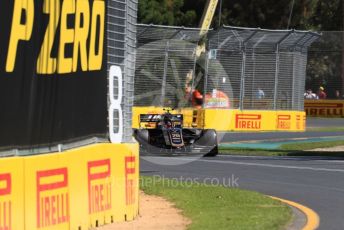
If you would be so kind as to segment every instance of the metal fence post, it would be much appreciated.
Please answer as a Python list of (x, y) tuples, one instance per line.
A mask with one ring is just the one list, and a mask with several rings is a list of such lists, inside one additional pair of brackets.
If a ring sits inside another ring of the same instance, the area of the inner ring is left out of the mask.
[(195, 78), (197, 77), (196, 74), (197, 57), (196, 51), (197, 53), (197, 46), (195, 49), (194, 61), (193, 66), (193, 74), (194, 75), (192, 78), (191, 93), (195, 88)]
[(279, 68), (280, 55), (279, 48), (279, 44), (277, 44), (276, 47), (276, 56), (275, 65), (276, 63), (275, 68), (275, 76), (274, 93), (273, 110), (276, 110), (277, 106), (277, 100), (278, 88), (278, 84)]
[[(209, 65), (209, 51), (206, 51), (205, 60), (205, 69), (204, 84), (204, 88), (203, 92), (204, 98), (205, 100), (205, 96), (208, 92), (207, 93), (208, 81), (208, 73), (209, 69), (208, 71)], [(206, 101), (203, 101), (203, 103), (202, 107), (204, 108), (205, 103), (204, 102)]]
[(161, 100), (161, 106), (164, 106), (165, 97), (166, 93), (166, 84), (168, 69), (169, 50), (169, 41), (167, 41), (166, 44), (165, 51), (164, 68), (162, 83), (162, 87)]
[(292, 85), (292, 102), (291, 109), (294, 110), (295, 110), (295, 85), (296, 79), (295, 79), (297, 75), (296, 72), (296, 62), (295, 51), (293, 51), (293, 56), (292, 54), (293, 60), (293, 70)]
[(239, 109), (242, 110), (243, 110), (244, 99), (245, 87), (245, 78), (246, 60), (246, 50), (244, 46), (246, 45), (242, 44), (242, 58), (241, 73), (240, 94)]
[(274, 94), (274, 102), (273, 109), (275, 110), (277, 109), (277, 105), (278, 89), (279, 78), (280, 60), (280, 44), (281, 44), (295, 31), (291, 30), (278, 41), (276, 45), (276, 54), (275, 77)]
[(241, 74), (241, 79), (240, 94), (240, 98), (239, 109), (242, 110), (244, 109), (244, 104), (245, 90), (245, 86), (246, 68), (246, 46), (249, 41), (259, 32), (259, 29), (257, 29), (253, 31), (244, 41), (240, 40), (242, 53), (242, 57)]

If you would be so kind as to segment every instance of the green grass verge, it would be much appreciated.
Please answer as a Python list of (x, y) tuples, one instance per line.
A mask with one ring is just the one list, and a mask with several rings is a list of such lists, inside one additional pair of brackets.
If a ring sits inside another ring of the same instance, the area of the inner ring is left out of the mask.
[(341, 141), (327, 141), (319, 142), (301, 143), (297, 143), (283, 144), (281, 147), (282, 151), (283, 150), (300, 151), (316, 149), (317, 148), (325, 148), (344, 145), (344, 140), (339, 140)]
[(250, 149), (228, 148), (219, 148), (220, 153), (225, 154), (237, 155), (260, 156), (327, 156), (344, 157), (344, 152), (325, 152), (307, 151), (312, 149), (321, 148), (326, 148), (331, 147), (340, 146), (344, 145), (344, 141), (326, 141), (322, 142), (302, 143), (296, 143), (284, 144), (278, 149), (273, 150), (255, 149)]
[(187, 227), (191, 230), (216, 229), (232, 229), (236, 230), (243, 229), (282, 229), (292, 220), (292, 212), (290, 208), (280, 202), (258, 193), (234, 188), (227, 188), (220, 186), (213, 186), (196, 183), (191, 184), (169, 179), (159, 180), (154, 180), (154, 177), (141, 176), (140, 183), (141, 188), (146, 194), (162, 196), (174, 203), (177, 208), (181, 209), (184, 215), (192, 220), (192, 224)]
[(271, 150), (253, 149), (248, 149), (230, 148), (220, 148), (219, 151), (220, 154), (230, 155), (234, 155), (253, 156), (287, 156), (289, 151), (288, 152), (284, 150)]

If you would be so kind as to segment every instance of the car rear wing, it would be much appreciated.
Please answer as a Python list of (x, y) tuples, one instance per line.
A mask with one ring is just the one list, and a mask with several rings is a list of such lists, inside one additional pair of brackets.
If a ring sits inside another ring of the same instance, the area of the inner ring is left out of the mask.
[[(140, 128), (145, 128), (152, 129), (156, 128), (159, 122), (162, 121), (167, 114), (140, 114)], [(183, 124), (183, 115), (181, 114), (169, 114), (171, 121), (177, 125), (180, 126)]]

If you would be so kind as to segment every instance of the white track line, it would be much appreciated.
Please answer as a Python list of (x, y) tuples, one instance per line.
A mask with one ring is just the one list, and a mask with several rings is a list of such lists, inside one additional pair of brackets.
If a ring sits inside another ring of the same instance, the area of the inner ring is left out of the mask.
[(224, 160), (226, 161), (214, 160), (207, 160), (201, 159), (197, 160), (192, 158), (173, 158), (173, 160), (178, 161), (187, 161), (191, 164), (193, 160), (199, 162), (217, 163), (222, 164), (230, 164), (248, 166), (266, 167), (275, 168), (293, 169), (304, 170), (318, 171), (335, 172), (339, 172), (343, 173), (344, 171), (344, 169), (337, 169), (321, 168), (307, 167), (303, 167), (287, 165), (278, 165), (268, 164), (256, 163), (252, 163), (236, 161), (230, 161)]
[[(219, 157), (228, 158), (248, 159), (252, 160), (257, 159), (261, 160), (261, 159), (265, 160), (266, 159), (270, 159), (283, 161), (283, 160), (308, 159), (312, 161), (321, 162), (341, 163), (343, 163), (344, 165), (344, 157), (343, 160), (323, 160), (325, 159), (323, 158), (327, 156), (276, 156), (248, 156), (230, 155), (224, 155), (220, 154), (222, 155), (218, 155)], [(334, 157), (332, 158), (336, 158), (338, 159), (338, 157)]]

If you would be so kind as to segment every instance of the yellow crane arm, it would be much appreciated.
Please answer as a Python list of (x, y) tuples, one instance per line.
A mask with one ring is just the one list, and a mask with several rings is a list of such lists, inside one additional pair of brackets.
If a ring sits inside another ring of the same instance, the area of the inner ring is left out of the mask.
[[(200, 37), (203, 37), (208, 31), (211, 25), (218, 3), (219, 0), (207, 0), (207, 3), (205, 8), (204, 11), (201, 22), (200, 23)], [(200, 57), (202, 53), (204, 53), (206, 48), (204, 43), (200, 44), (199, 44), (196, 50), (196, 53), (197, 57)]]
[(210, 27), (218, 4), (218, 0), (207, 0), (206, 8), (205, 9), (203, 14), (202, 19), (200, 23), (200, 30), (201, 28), (200, 35), (203, 36), (208, 31)]

